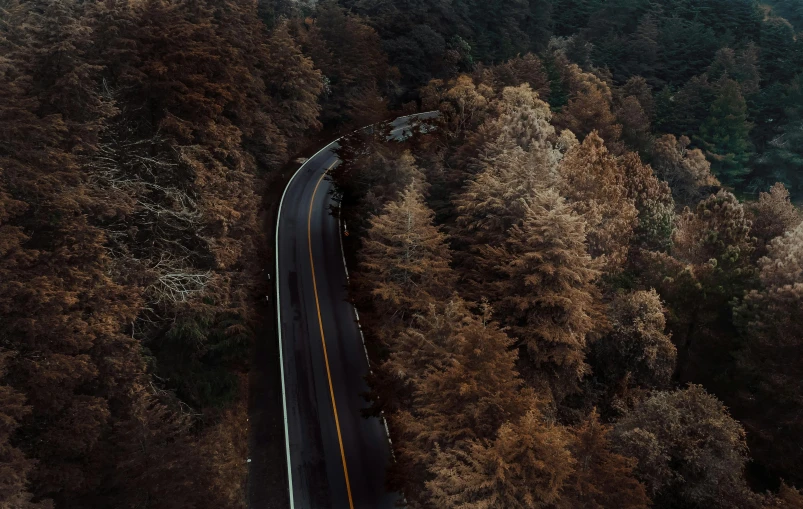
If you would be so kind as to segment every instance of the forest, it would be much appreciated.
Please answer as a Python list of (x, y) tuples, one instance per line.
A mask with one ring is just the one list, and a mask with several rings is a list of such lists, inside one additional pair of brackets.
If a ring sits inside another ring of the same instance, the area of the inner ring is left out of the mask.
[(251, 351), (264, 324), (265, 266), (271, 262), (270, 213), (298, 158), (356, 128), (416, 111), (441, 111), (436, 130), (401, 143), (384, 143), (380, 136), (352, 135), (343, 145), (335, 180), (343, 194), (343, 216), (354, 230), (349, 243), (352, 299), (361, 312), (372, 363), (370, 413), (387, 415), (395, 454), (389, 481), (411, 508), (803, 509), (803, 307), (803, 0), (324, 0), (0, 0), (0, 508), (246, 508), (249, 374)]

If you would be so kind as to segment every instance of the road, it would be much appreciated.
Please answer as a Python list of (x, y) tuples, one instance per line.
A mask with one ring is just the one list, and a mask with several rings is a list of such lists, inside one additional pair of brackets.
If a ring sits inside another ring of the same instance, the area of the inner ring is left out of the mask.
[[(348, 301), (347, 276), (342, 250), (339, 221), (334, 212), (333, 186), (325, 173), (339, 163), (335, 150), (340, 146), (334, 141), (303, 164), (288, 184), (279, 209), (276, 240), (277, 308), (278, 315), (285, 431), (291, 508), (374, 509), (393, 509), (400, 496), (385, 489), (385, 476), (391, 453), (386, 428), (381, 420), (363, 418), (360, 411), (368, 405), (361, 395), (369, 390), (364, 378), (370, 369), (354, 309)], [(391, 124), (391, 137), (399, 139), (409, 136), (408, 120), (402, 117)]]

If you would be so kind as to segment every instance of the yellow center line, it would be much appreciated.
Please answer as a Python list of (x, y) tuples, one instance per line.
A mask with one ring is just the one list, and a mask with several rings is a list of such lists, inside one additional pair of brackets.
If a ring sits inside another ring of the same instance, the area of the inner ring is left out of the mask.
[(312, 249), (311, 234), (311, 219), (314, 200), (321, 182), (326, 175), (334, 166), (336, 162), (327, 168), (318, 181), (315, 187), (310, 203), (308, 219), (308, 241), (314, 293), (320, 330), (327, 375), (332, 403), (334, 411), (334, 415), (341, 455), (350, 509), (354, 509), (347, 466), (335, 398), (328, 359), (327, 349), (326, 344), (317, 289)]

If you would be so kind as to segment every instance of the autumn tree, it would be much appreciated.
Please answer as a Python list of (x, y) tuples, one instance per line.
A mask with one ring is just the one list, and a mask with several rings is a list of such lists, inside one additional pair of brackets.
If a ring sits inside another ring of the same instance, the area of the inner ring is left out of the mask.
[(747, 454), (744, 431), (739, 423), (731, 417), (722, 403), (707, 393), (701, 386), (691, 385), (685, 389), (672, 392), (658, 392), (622, 418), (614, 427), (612, 441), (617, 452), (637, 459), (635, 476), (644, 483), (657, 508), (675, 507), (679, 504), (694, 507), (749, 507), (749, 496), (743, 475)]
[(361, 280), (360, 284), (372, 297), (379, 312), (389, 317), (399, 306), (404, 311), (425, 310), (430, 299), (448, 297), (454, 276), (449, 265), (450, 255), (445, 235), (433, 223), (433, 213), (426, 205), (418, 182), (411, 182), (396, 200), (388, 203), (380, 214), (371, 219), (363, 245), (360, 266)]
[(751, 226), (742, 204), (731, 193), (722, 191), (701, 202), (693, 212), (687, 209), (678, 217), (671, 254), (653, 253), (645, 261), (651, 268), (643, 273), (647, 282), (655, 287), (670, 309), (669, 322), (678, 351), (678, 375), (683, 381), (692, 371), (698, 374), (709, 373), (714, 362), (728, 362), (718, 354), (723, 349), (734, 349), (733, 335), (723, 333), (730, 328), (733, 300), (742, 296), (744, 291), (755, 284), (755, 272), (751, 260), (756, 241), (750, 234)]
[(608, 84), (597, 76), (583, 71), (575, 64), (570, 64), (567, 72), (569, 83), (570, 94), (568, 104), (557, 118), (558, 125), (572, 130), (581, 140), (595, 131), (605, 142), (612, 152), (617, 154), (622, 151), (621, 143), (622, 125), (618, 123), (616, 117), (612, 111), (613, 96)]
[(327, 89), (322, 101), (323, 109), (322, 120), (330, 122), (351, 122), (360, 127), (385, 119), (388, 115), (386, 105), (388, 92), (393, 92), (392, 83), (396, 78), (394, 71), (388, 64), (386, 56), (382, 50), (379, 35), (361, 18), (347, 11), (334, 1), (317, 4), (314, 18), (309, 18), (300, 29), (306, 50), (326, 78)]
[(625, 172), (616, 159), (609, 153), (602, 139), (593, 131), (581, 144), (569, 151), (559, 167), (561, 192), (572, 206), (585, 220), (588, 225), (588, 235), (589, 253), (596, 259), (600, 259), (608, 272), (616, 272), (624, 263), (637, 218), (638, 213), (625, 185)]
[[(23, 452), (11, 443), (12, 437), (20, 425), (22, 420), (30, 413), (31, 408), (25, 404), (25, 397), (22, 393), (7, 385), (0, 385), (0, 433), (0, 507), (11, 509), (15, 508), (24, 509), (46, 509), (53, 506), (48, 502), (35, 503), (31, 502), (32, 495), (28, 490), (28, 478), (34, 466), (34, 462), (27, 458)], [(0, 376), (5, 375), (5, 364), (10, 356), (9, 352), (0, 352)]]
[(527, 84), (538, 93), (539, 97), (543, 100), (548, 100), (550, 85), (548, 77), (542, 61), (535, 55), (531, 53), (530, 53), (513, 58), (502, 64), (497, 65), (491, 68), (491, 72), (495, 82), (504, 87), (513, 86), (518, 86), (522, 84)]
[[(414, 488), (428, 478), (425, 469), (434, 463), (437, 447), (446, 450), (474, 440), (491, 440), (504, 422), (519, 419), (531, 404), (534, 396), (530, 390), (522, 389), (523, 384), (515, 369), (517, 351), (510, 348), (513, 342), (495, 323), (471, 315), (463, 302), (456, 302), (439, 320), (450, 319), (454, 324), (446, 335), (439, 335), (436, 330), (422, 329), (422, 339), (432, 336), (433, 344), (422, 351), (422, 360), (414, 356), (416, 364), (431, 359), (433, 363), (426, 367), (422, 377), (410, 380), (414, 387), (412, 406), (390, 417), (392, 428), (397, 429), (401, 438), (394, 445), (398, 462), (393, 468), (396, 479), (403, 479)], [(390, 359), (392, 364), (382, 367), (411, 366), (408, 356), (396, 350), (397, 354)], [(409, 496), (424, 496), (418, 489), (407, 489)], [(404, 347), (410, 344), (392, 344), (396, 347)]]
[(777, 495), (771, 495), (761, 508), (763, 509), (798, 509), (803, 507), (803, 495), (796, 489), (783, 482)]
[(427, 110), (432, 109), (438, 109), (443, 117), (443, 122), (448, 132), (451, 137), (461, 137), (469, 130), (475, 129), (484, 121), (489, 110), (489, 100), (493, 95), (493, 89), (484, 84), (476, 85), (470, 76), (462, 75), (446, 83), (442, 80), (433, 80), (421, 90), (423, 108)]
[(656, 141), (653, 148), (653, 161), (652, 165), (658, 178), (667, 182), (675, 199), (679, 204), (688, 205), (696, 204), (702, 196), (710, 190), (719, 186), (719, 181), (711, 174), (711, 166), (700, 149), (689, 149), (690, 141), (686, 136), (679, 139), (672, 135), (665, 135)]
[(427, 483), (431, 507), (456, 508), (503, 507), (529, 509), (553, 507), (561, 502), (563, 489), (570, 480), (575, 462), (569, 451), (570, 435), (558, 425), (548, 423), (538, 410), (532, 409), (518, 421), (503, 424), (494, 440), (473, 441), (463, 447), (438, 451), (436, 460), (430, 468), (435, 477)]
[(613, 96), (614, 112), (618, 121), (622, 126), (622, 140), (630, 149), (635, 150), (641, 154), (646, 154), (651, 148), (653, 137), (651, 131), (653, 118), (655, 114), (655, 103), (651, 89), (644, 78), (635, 75), (620, 87), (614, 89)]
[(670, 246), (675, 216), (675, 206), (671, 191), (667, 183), (658, 179), (649, 165), (644, 165), (636, 153), (627, 153), (620, 161), (625, 176), (624, 180), (627, 196), (634, 204), (638, 213), (637, 221), (631, 246), (635, 245), (645, 249), (666, 251)]
[(565, 486), (557, 507), (569, 509), (579, 507), (598, 509), (616, 508), (629, 509), (645, 509), (651, 505), (644, 486), (634, 477), (635, 460), (614, 452), (609, 438), (611, 427), (605, 425), (600, 422), (598, 413), (594, 410), (583, 422), (571, 430), (572, 436), (570, 450), (575, 461), (575, 469)]
[(528, 207), (522, 224), (513, 226), (508, 241), (500, 247), (488, 246), (482, 251), (482, 263), (497, 275), (487, 286), (487, 295), (514, 335), (527, 349), (542, 382), (549, 383), (556, 401), (576, 390), (578, 381), (588, 372), (585, 356), (587, 345), (602, 324), (598, 291), (594, 284), (599, 275), (598, 266), (586, 252), (585, 221), (553, 190), (546, 190), (538, 193)]
[(768, 246), (772, 240), (794, 229), (803, 219), (799, 210), (791, 203), (789, 192), (782, 183), (777, 183), (768, 190), (770, 191), (760, 193), (758, 201), (748, 207), (752, 221), (751, 234), (758, 240), (754, 258), (758, 259), (766, 255)]

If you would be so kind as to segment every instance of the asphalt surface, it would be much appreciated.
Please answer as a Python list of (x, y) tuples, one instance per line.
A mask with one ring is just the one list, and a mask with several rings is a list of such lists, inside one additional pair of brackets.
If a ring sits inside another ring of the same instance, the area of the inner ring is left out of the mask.
[[(306, 161), (287, 186), (277, 221), (277, 291), (282, 368), (291, 500), (291, 508), (380, 509), (395, 507), (401, 496), (386, 490), (385, 479), (388, 463), (392, 460), (386, 427), (380, 419), (362, 417), (361, 410), (369, 406), (362, 396), (369, 389), (363, 377), (369, 372), (369, 364), (354, 309), (348, 300), (346, 267), (342, 254), (341, 227), (337, 216), (333, 185), (325, 173), (339, 163), (335, 151), (339, 146), (334, 142)], [(390, 139), (408, 138), (413, 132), (406, 117), (392, 122)], [(422, 118), (432, 118), (433, 114), (423, 114)]]

